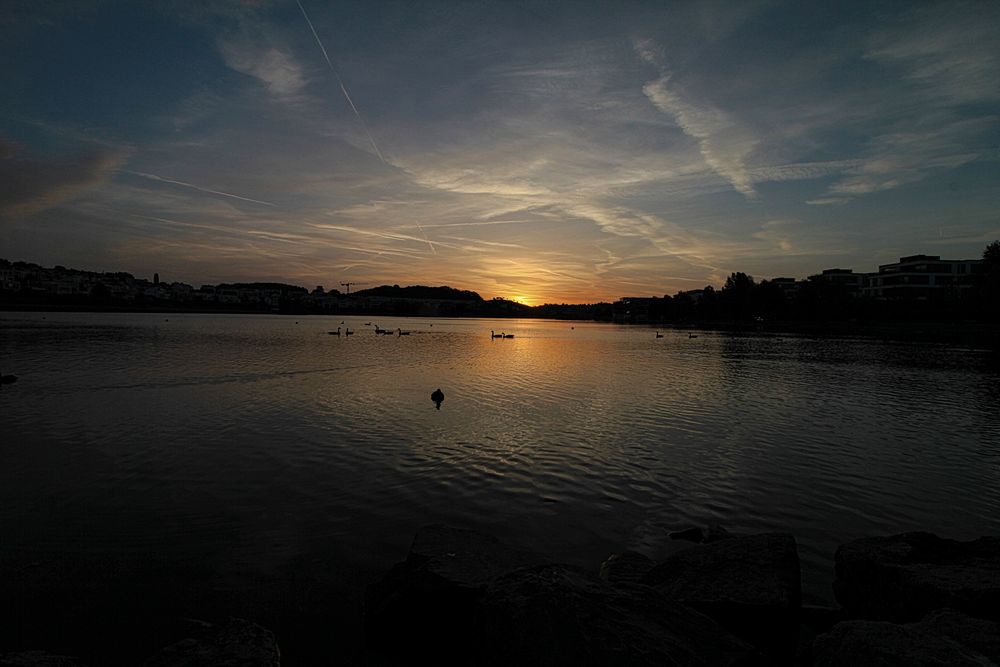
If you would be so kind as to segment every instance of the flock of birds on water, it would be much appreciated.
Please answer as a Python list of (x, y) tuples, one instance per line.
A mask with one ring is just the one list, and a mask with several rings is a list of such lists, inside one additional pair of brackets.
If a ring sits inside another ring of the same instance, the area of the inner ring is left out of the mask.
[[(405, 331), (400, 328), (393, 330), (381, 329), (378, 324), (374, 324), (374, 331), (376, 335), (395, 335), (398, 337), (411, 335), (411, 331)], [(336, 330), (327, 331), (328, 335), (341, 337), (354, 335), (356, 332), (347, 327), (338, 326)], [(507, 334), (503, 332), (498, 333), (491, 329), (490, 334), (490, 339), (513, 339), (515, 334)], [(372, 322), (366, 322), (364, 326), (372, 326)], [(341, 325), (345, 325), (345, 321), (341, 321)], [(662, 337), (659, 333), (656, 337)]]
[[(376, 323), (374, 329), (376, 335), (395, 335), (398, 337), (410, 335), (411, 332), (398, 328), (394, 331), (380, 328)], [(342, 329), (339, 325), (336, 331), (328, 331), (327, 334), (335, 336), (350, 336), (356, 334), (349, 327)], [(514, 334), (507, 334), (503, 332), (496, 333), (495, 330), (490, 330), (490, 339), (511, 339), (515, 337)], [(665, 337), (661, 332), (655, 331), (655, 338), (659, 339)], [(699, 337), (693, 333), (689, 333), (687, 338), (692, 339)], [(372, 326), (372, 322), (366, 322), (364, 326)], [(340, 324), (345, 325), (344, 320)], [(575, 327), (570, 328), (575, 330)]]
[[(373, 326), (376, 335), (384, 335), (409, 336), (411, 332), (398, 328), (394, 331), (380, 328), (377, 324)], [(328, 335), (341, 336), (349, 336), (354, 335), (355, 331), (352, 331), (349, 327), (345, 328), (338, 326), (337, 331), (328, 331)], [(431, 396), (432, 399), (435, 403), (437, 410), (440, 406), (444, 399), (444, 395), (439, 387)], [(0, 385), (14, 384), (18, 378), (16, 375), (4, 375), (0, 374)], [(498, 333), (490, 329), (490, 339), (513, 339), (515, 334), (507, 334), (503, 332)], [(654, 333), (656, 339), (663, 338), (663, 334), (658, 331)], [(689, 333), (688, 338), (698, 338), (697, 334)], [(372, 326), (372, 322), (366, 322), (364, 326)], [(345, 325), (344, 320), (340, 324)]]

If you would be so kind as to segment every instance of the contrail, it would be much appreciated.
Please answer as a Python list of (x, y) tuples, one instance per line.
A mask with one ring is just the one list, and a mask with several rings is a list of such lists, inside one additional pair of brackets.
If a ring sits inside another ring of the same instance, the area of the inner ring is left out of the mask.
[(174, 184), (194, 189), (199, 191), (259, 204), (273, 207), (277, 206), (276, 204), (220, 191), (213, 190), (205, 188), (192, 184), (147, 173), (125, 170), (120, 170), (126, 173), (157, 181)]
[(415, 221), (415, 223), (418, 228), (429, 246), (434, 254), (437, 254), (434, 244), (430, 241), (420, 223)]
[(366, 124), (352, 100), (337, 70), (334, 66), (329, 56), (303, 6), (300, 0), (296, 1), (331, 71), (334, 75), (342, 92), (356, 116), (361, 123), (368, 138), (375, 152), (383, 164), (387, 164), (384, 158)]

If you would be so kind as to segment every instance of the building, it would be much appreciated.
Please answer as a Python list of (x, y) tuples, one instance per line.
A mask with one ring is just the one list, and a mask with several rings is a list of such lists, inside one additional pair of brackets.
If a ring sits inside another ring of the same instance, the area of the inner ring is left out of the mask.
[(976, 278), (984, 269), (982, 260), (942, 260), (939, 256), (921, 255), (915, 255), (901, 258), (895, 263), (880, 265), (877, 273), (867, 274), (863, 279), (862, 294), (876, 298), (922, 300), (943, 296), (957, 296), (974, 286)]
[(786, 296), (793, 294), (798, 291), (800, 284), (795, 278), (783, 277), (772, 278), (770, 283), (777, 286)]
[(819, 278), (830, 283), (848, 288), (851, 292), (860, 292), (864, 286), (867, 274), (859, 273), (854, 273), (852, 269), (832, 268), (830, 269), (824, 269), (820, 275)]

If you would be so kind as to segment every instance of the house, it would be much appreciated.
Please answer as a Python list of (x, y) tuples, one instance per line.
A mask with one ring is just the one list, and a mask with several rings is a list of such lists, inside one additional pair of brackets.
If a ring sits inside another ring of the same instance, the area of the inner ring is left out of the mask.
[(920, 254), (901, 258), (895, 263), (880, 265), (877, 273), (868, 274), (864, 280), (862, 291), (864, 295), (878, 298), (893, 299), (918, 299), (922, 300), (947, 295), (958, 295), (968, 290), (974, 285), (977, 274), (981, 273), (984, 269), (982, 260), (969, 259), (963, 260), (943, 260), (938, 256)]

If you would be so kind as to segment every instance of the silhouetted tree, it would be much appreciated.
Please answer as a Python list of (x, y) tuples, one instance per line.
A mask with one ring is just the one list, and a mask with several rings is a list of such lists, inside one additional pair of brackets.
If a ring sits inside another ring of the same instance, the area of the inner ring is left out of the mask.
[(724, 317), (739, 321), (749, 320), (753, 315), (753, 300), (755, 285), (753, 278), (745, 273), (741, 272), (735, 272), (728, 277), (720, 295), (720, 300), (725, 312)]
[(709, 285), (704, 288), (700, 301), (697, 303), (697, 313), (701, 319), (709, 320), (713, 320), (719, 317), (719, 298), (717, 293), (713, 286)]
[(1000, 240), (996, 240), (987, 245), (982, 256), (983, 261), (982, 288), (983, 309), (988, 318), (995, 320), (1000, 319)]
[(754, 298), (757, 314), (768, 319), (783, 319), (787, 316), (786, 299), (784, 291), (776, 284), (767, 280), (763, 280), (756, 288)]

